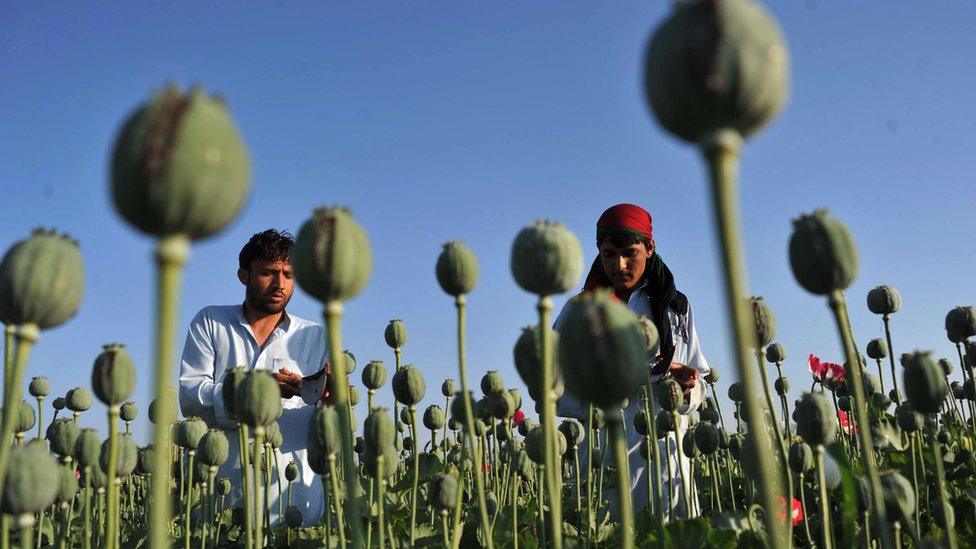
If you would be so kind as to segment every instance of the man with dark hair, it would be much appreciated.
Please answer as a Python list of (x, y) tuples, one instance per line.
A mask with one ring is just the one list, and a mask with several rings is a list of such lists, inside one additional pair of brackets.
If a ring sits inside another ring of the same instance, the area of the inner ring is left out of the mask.
[[(604, 288), (612, 290), (615, 298), (628, 306), (636, 314), (649, 318), (657, 329), (660, 339), (659, 355), (648, 366), (651, 371), (651, 381), (655, 386), (665, 378), (674, 379), (684, 392), (684, 404), (679, 410), (679, 424), (658, 442), (660, 457), (671, 461), (671, 467), (661, 466), (661, 476), (655, 481), (661, 489), (660, 509), (671, 509), (675, 516), (690, 517), (698, 514), (695, 491), (688, 485), (694, 482), (688, 458), (678, 459), (679, 444), (688, 428), (688, 415), (696, 410), (704, 398), (704, 384), (699, 382), (700, 377), (708, 373), (709, 368), (700, 347), (691, 304), (686, 296), (676, 289), (673, 275), (657, 252), (653, 236), (651, 214), (644, 209), (632, 204), (618, 204), (606, 210), (598, 220), (596, 240), (598, 252), (585, 281), (583, 291), (589, 291)], [(636, 509), (642, 509), (647, 501), (648, 466), (639, 449), (644, 437), (632, 429), (627, 429), (633, 499)], [(588, 408), (568, 394), (559, 399), (558, 414), (586, 421)], [(632, 424), (635, 415), (641, 412), (642, 401), (636, 389), (623, 413), (626, 424)], [(612, 456), (607, 454), (604, 464), (613, 462)], [(562, 320), (562, 312), (556, 321), (557, 330)], [(586, 463), (585, 451), (580, 455)], [(657, 417), (657, 409), (650, 416)]]
[[(300, 475), (292, 484), (293, 504), (298, 506), (308, 523), (321, 516), (323, 505), (322, 492), (316, 476), (308, 466), (306, 456), (306, 435), (314, 408), (300, 396), (304, 377), (321, 372), (327, 358), (324, 329), (318, 324), (287, 313), (286, 307), (294, 292), (294, 278), (289, 256), (295, 240), (288, 233), (270, 229), (252, 236), (240, 252), (237, 278), (245, 288), (244, 303), (237, 305), (204, 307), (190, 324), (182, 356), (179, 397), (183, 416), (199, 416), (213, 428), (236, 429), (236, 422), (228, 415), (222, 396), (223, 378), (228, 369), (238, 366), (269, 371), (277, 379), (283, 401), (283, 412), (278, 421), (284, 442), (275, 451), (276, 474), (271, 475), (272, 483), (284, 482), (284, 469), (292, 460), (299, 464)], [(240, 494), (241, 475), (236, 432), (227, 434), (231, 445), (230, 458), (221, 469), (235, 484), (235, 493)], [(278, 508), (273, 504), (279, 491), (272, 486), (270, 512)], [(316, 393), (310, 400), (318, 400)]]

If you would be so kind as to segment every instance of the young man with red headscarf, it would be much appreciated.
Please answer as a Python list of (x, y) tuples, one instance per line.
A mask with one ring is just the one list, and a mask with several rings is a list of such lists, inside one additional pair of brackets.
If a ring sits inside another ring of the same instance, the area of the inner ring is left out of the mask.
[[(682, 455), (679, 470), (678, 445), (688, 428), (688, 415), (696, 410), (704, 398), (705, 390), (702, 377), (710, 371), (700, 347), (691, 305), (687, 297), (676, 289), (673, 275), (657, 252), (653, 235), (651, 214), (644, 209), (632, 204), (618, 204), (606, 210), (597, 222), (596, 244), (599, 252), (584, 283), (584, 291), (611, 287), (615, 296), (637, 314), (649, 318), (657, 328), (660, 338), (659, 356), (650, 365), (652, 384), (668, 377), (677, 381), (684, 391), (684, 404), (678, 411), (680, 415), (676, 429), (658, 442), (661, 461), (661, 475), (656, 481), (660, 489), (662, 509), (672, 508), (675, 517), (690, 517), (698, 514), (697, 500), (690, 486), (682, 485), (682, 477), (690, 484), (694, 481), (688, 459)], [(627, 431), (633, 501), (636, 509), (644, 508), (647, 501), (648, 462), (640, 456), (639, 448), (644, 437), (629, 427)], [(586, 421), (588, 408), (568, 394), (561, 397), (558, 404), (558, 415)], [(637, 387), (624, 412), (625, 423), (631, 425), (642, 404)], [(665, 457), (671, 461), (669, 479)], [(557, 330), (562, 320), (561, 313), (555, 322)], [(612, 463), (612, 456), (607, 454), (605, 464)], [(615, 500), (615, 493), (607, 493), (611, 500)], [(586, 462), (585, 451), (581, 453), (582, 462)], [(690, 505), (686, 500), (690, 494)]]

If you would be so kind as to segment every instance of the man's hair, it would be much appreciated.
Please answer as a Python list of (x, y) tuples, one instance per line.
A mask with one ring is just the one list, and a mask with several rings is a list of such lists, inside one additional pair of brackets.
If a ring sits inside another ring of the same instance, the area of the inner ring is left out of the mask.
[(638, 243), (643, 243), (648, 250), (650, 250), (652, 245), (650, 240), (643, 236), (630, 233), (614, 233), (607, 236), (597, 243), (598, 248), (603, 242), (609, 241), (614, 247), (625, 248)]
[(239, 256), (239, 267), (248, 271), (255, 260), (276, 262), (281, 261), (289, 261), (290, 252), (294, 243), (294, 239), (291, 234), (286, 231), (279, 231), (275, 229), (268, 229), (252, 236), (242, 249)]

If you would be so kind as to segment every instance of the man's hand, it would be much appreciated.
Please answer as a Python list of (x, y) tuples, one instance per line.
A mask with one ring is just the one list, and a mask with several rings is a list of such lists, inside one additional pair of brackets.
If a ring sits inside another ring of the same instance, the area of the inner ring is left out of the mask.
[(288, 399), (300, 395), (300, 385), (303, 377), (299, 374), (286, 369), (282, 369), (273, 374), (280, 388), (282, 398)]
[(699, 373), (697, 369), (688, 366), (677, 362), (672, 362), (669, 369), (670, 376), (682, 387), (684, 398), (687, 400), (690, 396), (691, 390), (697, 385), (697, 381), (699, 377)]

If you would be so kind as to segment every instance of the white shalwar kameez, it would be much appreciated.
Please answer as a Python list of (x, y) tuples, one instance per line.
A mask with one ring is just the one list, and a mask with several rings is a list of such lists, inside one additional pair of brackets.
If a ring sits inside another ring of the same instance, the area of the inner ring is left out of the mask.
[[(230, 306), (210, 306), (201, 310), (190, 324), (182, 356), (179, 399), (183, 416), (199, 416), (211, 427), (223, 429), (230, 443), (230, 457), (219, 469), (218, 476), (228, 476), (234, 488), (226, 504), (233, 505), (242, 497), (242, 482), (236, 422), (230, 419), (222, 398), (223, 378), (228, 369), (238, 366), (275, 372), (286, 369), (306, 377), (319, 372), (325, 363), (327, 351), (324, 328), (316, 323), (286, 313), (282, 321), (269, 336), (263, 347), (259, 346), (243, 313), (242, 305)], [(296, 461), (299, 469), (299, 476), (291, 485), (292, 495), (291, 504), (302, 512), (305, 525), (310, 525), (322, 516), (324, 498), (321, 481), (307, 464), (307, 434), (314, 407), (305, 403), (300, 395), (282, 400), (283, 412), (278, 421), (283, 439), (282, 445), (276, 451), (277, 469), (273, 458), (269, 499), (272, 524), (281, 519), (278, 515), (278, 494), (280, 489), (283, 497), (287, 497), (288, 484), (284, 472), (289, 462)]]
[[(673, 361), (697, 369), (700, 378), (679, 410), (677, 429), (658, 441), (660, 461), (660, 475), (658, 479), (661, 509), (666, 510), (670, 507), (675, 519), (698, 516), (700, 509), (695, 492), (689, 459), (683, 453), (678, 460), (679, 444), (688, 428), (690, 414), (697, 410), (705, 395), (704, 375), (709, 372), (709, 367), (701, 350), (692, 307), (689, 299), (686, 315), (680, 315), (670, 308), (668, 312), (675, 348)], [(641, 457), (639, 449), (644, 436), (637, 433), (633, 425), (634, 416), (643, 408), (639, 390), (635, 387), (635, 394), (630, 396), (628, 405), (624, 412), (631, 479), (632, 500), (636, 512), (647, 506), (649, 462)], [(558, 401), (557, 416), (576, 418), (586, 425), (589, 408), (567, 393)], [(631, 293), (627, 305), (637, 315), (651, 317), (650, 302), (643, 290), (645, 281)], [(603, 496), (610, 501), (610, 511), (616, 518), (617, 510), (617, 499), (615, 490), (608, 488)], [(580, 446), (580, 466), (582, 470), (587, 466), (586, 443)], [(612, 465), (614, 461), (613, 451), (607, 451), (604, 455), (604, 465)], [(554, 325), (557, 332), (566, 311), (564, 306)], [(671, 481), (669, 485), (668, 468), (665, 456), (670, 460)], [(689, 513), (686, 497), (690, 492), (692, 505)], [(687, 488), (682, 485), (682, 476), (690, 484)], [(656, 383), (662, 376), (652, 376), (652, 382)], [(660, 408), (656, 407), (651, 416), (653, 420)]]

